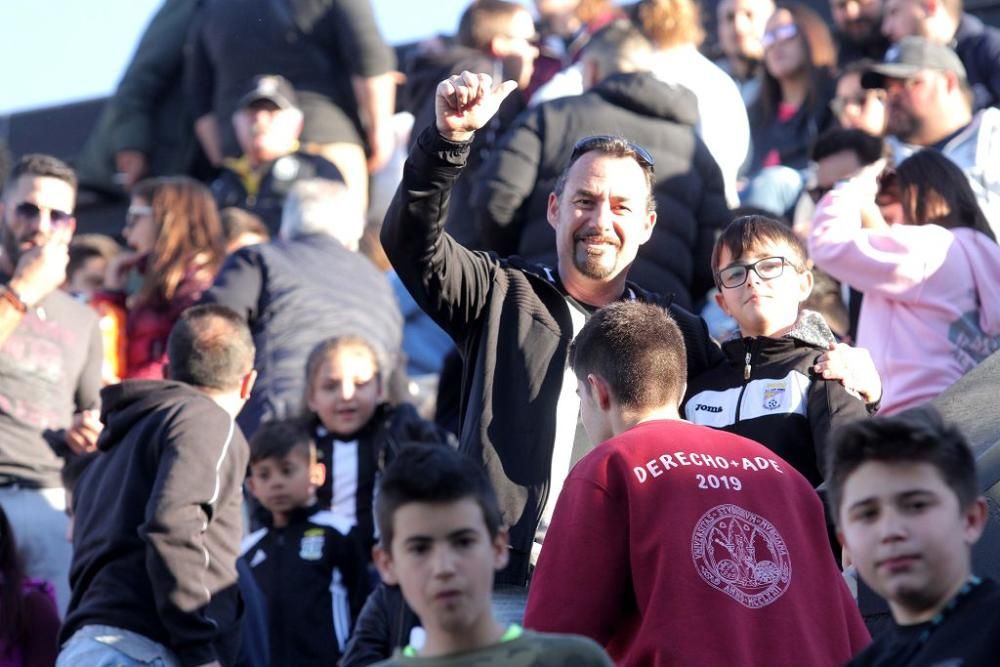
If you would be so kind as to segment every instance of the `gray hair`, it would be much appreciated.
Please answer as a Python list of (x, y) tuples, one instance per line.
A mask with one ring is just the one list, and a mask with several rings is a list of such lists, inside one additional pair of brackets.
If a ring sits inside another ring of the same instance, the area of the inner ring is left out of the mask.
[(357, 199), (342, 182), (325, 179), (307, 179), (295, 183), (288, 192), (283, 208), (279, 237), (290, 240), (313, 234), (323, 234), (334, 237), (351, 250), (355, 250), (364, 231), (365, 219)]

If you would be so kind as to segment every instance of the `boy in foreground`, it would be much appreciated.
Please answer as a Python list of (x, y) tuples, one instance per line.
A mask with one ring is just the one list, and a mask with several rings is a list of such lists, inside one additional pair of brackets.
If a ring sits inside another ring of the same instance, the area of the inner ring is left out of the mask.
[(587, 667), (608, 666), (612, 663), (599, 647), (585, 638), (547, 635), (524, 630), (517, 625), (503, 626), (494, 617), (490, 600), (494, 573), (505, 566), (508, 556), (507, 532), (502, 528), (496, 495), (479, 465), (449, 448), (420, 445), (406, 446), (386, 469), (380, 485), (375, 511), (381, 538), (374, 551), (375, 563), (385, 583), (400, 585), (407, 603), (417, 613), (427, 637), (420, 650), (410, 645), (379, 666), (517, 665), (521, 667), (542, 667), (568, 665)]
[(651, 303), (619, 302), (593, 314), (572, 344), (569, 355), (578, 384), (584, 426), (597, 447), (576, 464), (562, 490), (530, 589), (525, 624), (534, 629), (584, 634), (601, 643), (618, 665), (746, 665), (839, 667), (870, 642), (857, 609), (829, 549), (821, 502), (806, 478), (761, 444), (735, 435), (687, 423), (679, 418), (678, 405), (684, 393), (686, 358), (681, 331), (665, 311)]
[(721, 429), (758, 441), (790, 463), (816, 487), (823, 481), (824, 449), (829, 431), (836, 426), (868, 415), (863, 400), (848, 392), (840, 382), (826, 381), (812, 370), (818, 359), (836, 339), (821, 314), (800, 309), (813, 288), (813, 276), (807, 265), (806, 249), (788, 226), (765, 216), (753, 215), (734, 219), (717, 239), (711, 259), (718, 291), (716, 298), (718, 305), (740, 325), (740, 337), (721, 344), (727, 363), (718, 365), (695, 378), (688, 389), (688, 399), (683, 405), (683, 416), (694, 423)]
[(962, 434), (928, 407), (853, 424), (833, 435), (829, 468), (829, 501), (838, 525), (838, 536), (864, 581), (889, 602), (895, 626), (849, 664), (853, 666), (902, 666), (959, 665), (966, 667), (996, 665), (1000, 650), (1000, 587), (994, 581), (977, 577), (971, 571), (971, 550), (986, 526), (987, 508), (985, 499), (978, 495), (974, 458)]

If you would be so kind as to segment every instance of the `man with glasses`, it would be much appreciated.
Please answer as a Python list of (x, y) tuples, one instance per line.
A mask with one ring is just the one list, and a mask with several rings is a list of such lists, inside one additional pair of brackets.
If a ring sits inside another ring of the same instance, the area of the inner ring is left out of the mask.
[(897, 164), (920, 148), (931, 148), (939, 151), (963, 169), (982, 209), (995, 232), (1000, 232), (1000, 109), (989, 108), (973, 114), (972, 95), (962, 62), (951, 49), (920, 37), (906, 37), (887, 51), (884, 62), (871, 66), (861, 79), (864, 88), (885, 90), (888, 117), (886, 131)]
[(546, 217), (556, 236), (557, 266), (534, 265), (516, 257), (501, 259), (495, 255), (468, 251), (442, 230), (452, 185), (462, 171), (474, 132), (487, 123), (505, 97), (516, 88), (516, 82), (494, 83), (491, 77), (464, 72), (439, 83), (436, 93), (436, 124), (420, 134), (404, 168), (403, 181), (388, 212), (380, 239), (399, 277), (421, 307), (455, 339), (464, 359), (460, 448), (483, 462), (498, 494), (511, 539), (510, 563), (497, 582), (524, 586), (540, 546), (556, 499), (569, 468), (591, 448), (580, 423), (576, 380), (566, 364), (569, 344), (595, 309), (620, 300), (648, 301), (667, 307), (683, 333), (689, 376), (695, 376), (723, 361), (702, 320), (674, 304), (627, 281), (627, 273), (641, 245), (648, 240), (657, 219), (652, 196), (655, 165), (646, 150), (622, 138), (599, 136), (580, 139), (548, 198)]
[(58, 288), (65, 281), (69, 242), (75, 229), (76, 176), (70, 168), (58, 159), (44, 155), (26, 155), (18, 161), (5, 185), (0, 206), (0, 392), (0, 503), (12, 521), (28, 575), (49, 580), (56, 588), (59, 607), (64, 610), (69, 598), (68, 579), (70, 549), (65, 539), (66, 524), (65, 501), (60, 479), (63, 458), (94, 449), (101, 426), (98, 415), (101, 374), (101, 340), (95, 313)]

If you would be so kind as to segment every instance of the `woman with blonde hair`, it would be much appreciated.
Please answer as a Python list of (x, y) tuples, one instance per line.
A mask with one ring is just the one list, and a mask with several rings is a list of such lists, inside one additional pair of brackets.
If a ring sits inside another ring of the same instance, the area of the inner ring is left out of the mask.
[[(892, 414), (932, 399), (1000, 347), (1000, 248), (962, 170), (935, 150), (922, 150), (901, 163), (895, 171), (882, 171), (882, 160), (828, 192), (818, 204), (809, 239), (809, 252), (817, 267), (863, 293), (857, 340), (858, 345), (868, 349), (884, 383), (880, 413)], [(892, 187), (899, 193), (903, 224), (887, 225), (875, 206), (876, 194)]]
[(119, 254), (109, 265), (104, 290), (115, 303), (126, 310), (123, 378), (162, 378), (166, 355), (166, 344), (171, 328), (182, 311), (197, 302), (203, 291), (210, 286), (225, 255), (224, 237), (216, 206), (209, 190), (199, 182), (186, 177), (162, 177), (139, 182), (133, 190), (123, 234), (128, 250)]

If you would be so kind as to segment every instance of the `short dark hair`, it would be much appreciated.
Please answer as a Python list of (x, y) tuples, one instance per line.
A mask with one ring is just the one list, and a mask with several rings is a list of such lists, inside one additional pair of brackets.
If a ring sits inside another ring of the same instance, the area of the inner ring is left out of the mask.
[(883, 140), (858, 129), (833, 128), (822, 135), (818, 138), (812, 150), (811, 159), (815, 162), (845, 151), (849, 151), (857, 157), (861, 165), (870, 165), (885, 156), (885, 145)]
[(244, 234), (255, 234), (266, 239), (270, 239), (270, 233), (267, 227), (260, 217), (248, 211), (235, 207), (225, 207), (219, 213), (219, 218), (226, 243), (232, 242)]
[(719, 280), (719, 264), (724, 247), (733, 259), (737, 259), (767, 243), (787, 243), (796, 254), (797, 267), (801, 270), (805, 268), (808, 255), (804, 244), (787, 225), (773, 218), (762, 215), (750, 215), (736, 218), (724, 229), (715, 242), (711, 257), (711, 266), (716, 285), (721, 288)]
[(974, 457), (966, 438), (956, 426), (945, 422), (933, 407), (921, 406), (892, 416), (858, 420), (845, 425), (832, 433), (828, 442), (827, 463), (827, 497), (834, 520), (839, 524), (839, 513), (847, 480), (861, 465), (871, 461), (889, 464), (898, 463), (927, 463), (937, 469), (945, 483), (956, 495), (961, 508), (968, 508), (978, 498), (978, 487)]
[(606, 381), (618, 402), (627, 407), (648, 408), (681, 402), (687, 375), (687, 359), (684, 338), (674, 319), (661, 306), (633, 301), (624, 301), (602, 308), (592, 315), (570, 346), (569, 353), (570, 364), (577, 377), (582, 380), (590, 373), (595, 373)]
[(71, 167), (61, 160), (51, 155), (36, 153), (22, 155), (15, 163), (5, 184), (4, 192), (14, 187), (22, 176), (27, 176), (35, 178), (46, 177), (54, 178), (66, 182), (76, 191), (78, 183), (77, 176)]
[(192, 307), (183, 312), (170, 333), (167, 344), (169, 375), (171, 379), (205, 389), (227, 391), (238, 388), (243, 378), (253, 367), (255, 348), (250, 331), (245, 321), (232, 309), (216, 304), (206, 304)]
[[(561, 197), (565, 188), (569, 173), (575, 163), (586, 154), (596, 152), (612, 158), (629, 158), (635, 160), (643, 170), (647, 188), (647, 212), (652, 212), (656, 210), (656, 201), (654, 196), (655, 180), (654, 167), (646, 163), (637, 150), (635, 145), (626, 138), (619, 136), (601, 135), (588, 138), (587, 149), (583, 151), (575, 149), (565, 167), (556, 180), (553, 190), (557, 197)], [(581, 139), (577, 146), (584, 140)]]
[(314, 460), (316, 453), (316, 443), (308, 426), (302, 419), (281, 419), (261, 423), (249, 441), (250, 459), (250, 464), (269, 459), (283, 459), (294, 450), (300, 450), (310, 461)]
[(378, 492), (375, 510), (381, 545), (385, 550), (390, 550), (394, 534), (393, 520), (396, 512), (401, 506), (411, 503), (443, 504), (456, 502), (467, 498), (475, 500), (481, 508), (488, 533), (491, 538), (496, 537), (501, 527), (502, 518), (495, 492), (482, 466), (471, 458), (448, 447), (432, 444), (408, 444), (401, 449), (395, 458), (384, 470)]
[(515, 2), (507, 0), (475, 0), (467, 8), (461, 16), (456, 37), (458, 43), (462, 46), (484, 52), (489, 51), (491, 42), (495, 37), (503, 35), (511, 18), (519, 11), (528, 12), (527, 7)]

